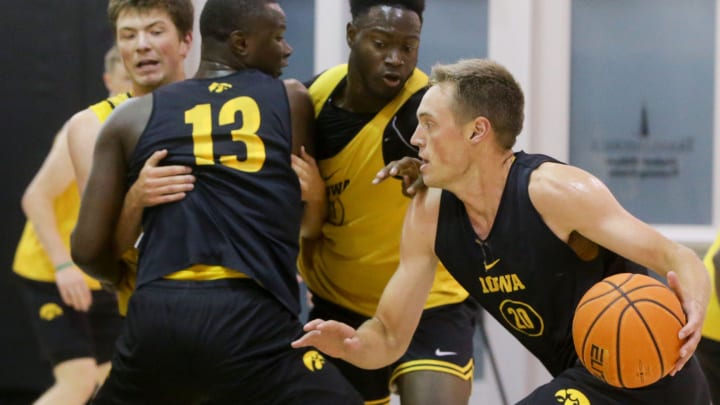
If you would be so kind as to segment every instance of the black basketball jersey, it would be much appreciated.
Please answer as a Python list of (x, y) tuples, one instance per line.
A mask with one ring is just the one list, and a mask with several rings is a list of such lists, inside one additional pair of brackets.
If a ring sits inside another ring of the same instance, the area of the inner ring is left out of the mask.
[(549, 229), (530, 201), (528, 187), (531, 173), (544, 162), (558, 162), (550, 157), (517, 152), (512, 165), (493, 226), (487, 240), (480, 240), (473, 229), (463, 203), (449, 191), (442, 191), (435, 248), (438, 257), (450, 272), (482, 306), (542, 362), (551, 374), (556, 375), (574, 364), (577, 359), (573, 344), (571, 327), (574, 309), (585, 291), (606, 276), (621, 271), (629, 271), (623, 259), (611, 252), (600, 248), (594, 258), (585, 261), (579, 258), (572, 249)]
[(153, 93), (153, 110), (149, 123), (139, 139), (131, 160), (131, 183), (135, 180), (146, 159), (156, 150), (167, 149), (169, 153), (162, 163), (191, 166), (196, 180), (194, 189), (178, 202), (147, 208), (143, 216), (144, 235), (139, 246), (138, 287), (151, 281), (194, 265), (221, 266), (241, 272), (255, 280), (273, 294), (295, 314), (299, 309), (295, 262), (297, 257), (299, 232), (302, 209), (299, 182), (291, 167), (291, 129), (290, 108), (283, 82), (258, 71), (248, 70), (220, 78), (192, 79), (165, 86)]

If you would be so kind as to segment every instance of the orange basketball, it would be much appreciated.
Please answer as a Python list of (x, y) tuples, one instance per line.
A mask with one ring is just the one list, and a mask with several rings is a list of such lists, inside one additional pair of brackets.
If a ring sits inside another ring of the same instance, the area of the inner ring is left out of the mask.
[(652, 384), (668, 374), (678, 359), (681, 342), (677, 333), (687, 321), (678, 298), (669, 288), (654, 278), (639, 274), (621, 273), (606, 278), (596, 284), (585, 293), (576, 308), (572, 328), (575, 349), (582, 363), (594, 375), (612, 386), (623, 388), (638, 388)]

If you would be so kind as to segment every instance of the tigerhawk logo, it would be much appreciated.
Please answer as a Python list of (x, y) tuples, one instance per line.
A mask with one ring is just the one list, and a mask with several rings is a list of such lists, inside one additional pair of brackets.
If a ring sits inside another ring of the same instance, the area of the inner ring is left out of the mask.
[(228, 89), (232, 88), (232, 85), (228, 83), (222, 83), (214, 82), (210, 84), (208, 88), (210, 92), (221, 93)]
[(59, 305), (55, 303), (46, 303), (40, 308), (39, 313), (40, 318), (47, 321), (50, 321), (62, 315), (63, 311)]
[(303, 355), (303, 362), (307, 369), (312, 372), (321, 370), (323, 368), (325, 361), (324, 357), (318, 352), (314, 350), (310, 350)]
[(558, 390), (555, 394), (555, 398), (558, 403), (565, 405), (591, 405), (591, 403), (587, 397), (583, 393), (575, 389), (570, 388)]

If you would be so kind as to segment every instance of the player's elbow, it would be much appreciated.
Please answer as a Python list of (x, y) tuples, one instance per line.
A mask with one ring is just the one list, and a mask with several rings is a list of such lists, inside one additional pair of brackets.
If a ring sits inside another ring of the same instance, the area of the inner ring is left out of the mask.
[(100, 249), (98, 244), (91, 243), (86, 239), (82, 237), (76, 229), (72, 234), (71, 239), (71, 246), (70, 251), (73, 262), (84, 271), (91, 276), (97, 278), (101, 278), (101, 274), (96, 274), (98, 273), (97, 269), (102, 267), (98, 264), (102, 262), (102, 249)]
[(42, 196), (38, 193), (35, 187), (31, 184), (24, 192), (21, 199), (21, 208), (23, 212), (27, 218), (31, 218), (34, 212), (34, 208), (36, 204)]

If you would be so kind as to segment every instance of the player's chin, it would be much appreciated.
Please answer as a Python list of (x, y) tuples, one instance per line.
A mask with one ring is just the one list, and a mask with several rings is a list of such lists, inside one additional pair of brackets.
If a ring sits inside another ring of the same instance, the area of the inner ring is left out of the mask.
[(283, 59), (281, 62), (280, 66), (275, 69), (274, 77), (280, 77), (283, 73), (283, 69), (287, 67), (288, 65), (288, 61), (287, 59)]
[(283, 73), (283, 72), (282, 68), (278, 68), (271, 73), (271, 74), (273, 78), (279, 78)]
[(143, 87), (150, 88), (155, 88), (159, 87), (164, 84), (166, 84), (164, 79), (165, 79), (164, 75), (160, 74), (150, 74), (146, 75), (141, 75), (135, 78), (135, 82)]

